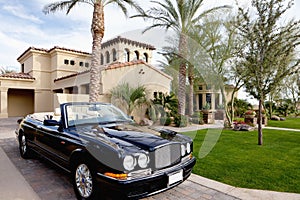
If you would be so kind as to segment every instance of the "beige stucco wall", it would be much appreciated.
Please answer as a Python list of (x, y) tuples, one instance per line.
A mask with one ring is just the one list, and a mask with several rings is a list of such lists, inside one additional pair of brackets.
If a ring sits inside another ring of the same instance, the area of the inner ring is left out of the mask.
[(105, 70), (102, 74), (104, 86), (103, 84), (103, 93), (110, 93), (111, 89), (121, 84), (125, 83), (125, 82), (134, 87), (144, 85), (148, 89), (150, 94), (153, 94), (153, 92), (159, 92), (168, 93), (170, 90), (171, 78), (167, 77), (148, 66), (143, 64), (139, 64), (139, 65), (123, 67), (118, 68), (110, 70)]
[[(90, 68), (90, 55), (84, 55), (77, 53), (69, 53), (58, 51), (56, 51), (51, 54), (51, 70), (52, 74), (51, 77), (51, 83), (54, 84), (54, 80), (68, 75), (87, 70)], [(84, 65), (83, 67), (79, 66), (80, 61), (81, 62), (85, 63), (89, 63), (89, 67), (87, 69)], [(65, 59), (69, 60), (69, 64), (64, 64)], [(70, 62), (72, 59), (75, 63), (75, 65), (71, 65)]]
[(52, 110), (53, 106), (52, 99), (53, 99), (53, 95), (52, 91), (48, 89), (49, 90), (41, 90), (37, 89), (36, 91), (35, 89), (34, 104), (34, 112), (46, 112), (50, 110)]

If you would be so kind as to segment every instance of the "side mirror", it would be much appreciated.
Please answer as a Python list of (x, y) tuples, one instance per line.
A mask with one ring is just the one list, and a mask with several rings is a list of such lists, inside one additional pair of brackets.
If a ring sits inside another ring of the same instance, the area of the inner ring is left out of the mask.
[(46, 126), (59, 126), (60, 124), (61, 123), (55, 120), (50, 119), (48, 120), (44, 120), (43, 124)]

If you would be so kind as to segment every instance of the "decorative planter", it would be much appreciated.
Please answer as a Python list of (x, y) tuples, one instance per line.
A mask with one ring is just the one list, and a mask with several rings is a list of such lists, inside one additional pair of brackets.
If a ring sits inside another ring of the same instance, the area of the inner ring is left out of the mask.
[(213, 124), (215, 119), (215, 113), (211, 111), (205, 110), (202, 111), (203, 115), (203, 119), (204, 123), (209, 124)]

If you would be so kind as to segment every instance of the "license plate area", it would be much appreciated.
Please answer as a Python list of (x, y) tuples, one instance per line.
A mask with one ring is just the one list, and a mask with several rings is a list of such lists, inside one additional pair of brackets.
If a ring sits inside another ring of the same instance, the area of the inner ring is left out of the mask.
[(174, 184), (178, 182), (183, 181), (183, 170), (179, 170), (181, 171), (178, 171), (168, 175), (168, 186), (172, 186)]

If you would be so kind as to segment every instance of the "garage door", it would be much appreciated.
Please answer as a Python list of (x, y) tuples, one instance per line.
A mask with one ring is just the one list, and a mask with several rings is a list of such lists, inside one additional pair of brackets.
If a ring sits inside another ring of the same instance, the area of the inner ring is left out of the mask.
[(33, 113), (34, 109), (34, 90), (14, 89), (9, 89), (8, 92), (8, 116), (11, 117), (24, 116), (30, 113)]

